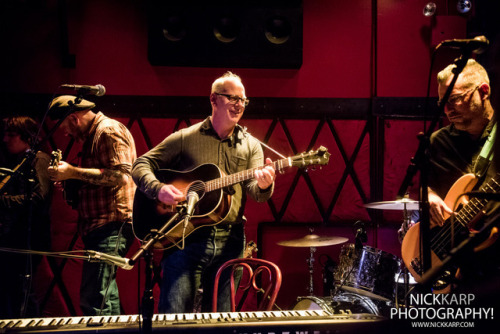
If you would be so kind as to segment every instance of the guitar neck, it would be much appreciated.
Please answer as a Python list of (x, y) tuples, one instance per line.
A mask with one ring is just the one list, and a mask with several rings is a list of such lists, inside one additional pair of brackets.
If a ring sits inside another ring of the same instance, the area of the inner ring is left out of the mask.
[[(489, 201), (487, 199), (471, 198), (467, 204), (463, 206), (457, 214), (455, 218), (456, 223), (464, 227), (468, 228), (470, 223), (476, 215), (480, 213)], [(488, 192), (500, 192), (500, 184), (497, 179), (500, 179), (500, 174), (495, 175), (488, 183), (480, 188), (479, 191), (487, 193)]]
[[(246, 170), (206, 182), (206, 192), (220, 189), (231, 185), (251, 179), (254, 177), (254, 172), (259, 169), (264, 167), (256, 167), (251, 169)], [(278, 160), (271, 163), (271, 164), (275, 170), (281, 170), (285, 168), (290, 167), (292, 163), (290, 158), (286, 158), (284, 159)]]

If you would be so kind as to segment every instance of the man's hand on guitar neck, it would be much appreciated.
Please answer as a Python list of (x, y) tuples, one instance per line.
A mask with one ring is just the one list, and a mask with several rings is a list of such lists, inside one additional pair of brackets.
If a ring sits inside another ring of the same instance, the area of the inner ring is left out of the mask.
[(255, 170), (254, 177), (257, 181), (258, 187), (263, 190), (269, 188), (272, 184), (274, 182), (275, 176), (275, 170), (272, 164), (272, 160), (270, 158), (266, 158), (266, 164), (263, 168)]
[(445, 213), (447, 217), (453, 213), (453, 212), (446, 204), (438, 195), (429, 189), (428, 197), (429, 199), (430, 228), (437, 226), (443, 226), (445, 219)]
[(168, 205), (176, 205), (179, 203), (177, 202), (185, 201), (186, 199), (184, 194), (172, 184), (166, 184), (164, 185), (163, 185), (158, 194), (158, 199), (159, 201)]
[(64, 161), (59, 161), (57, 165), (48, 167), (48, 171), (50, 179), (53, 181), (58, 182), (73, 178), (74, 178), (74, 171), (75, 167), (68, 163)]
[(125, 184), (130, 176), (118, 170), (106, 169), (76, 167), (64, 161), (60, 161), (57, 166), (48, 166), (48, 173), (51, 181), (58, 182), (71, 179), (76, 179), (93, 184), (105, 186), (121, 186)]

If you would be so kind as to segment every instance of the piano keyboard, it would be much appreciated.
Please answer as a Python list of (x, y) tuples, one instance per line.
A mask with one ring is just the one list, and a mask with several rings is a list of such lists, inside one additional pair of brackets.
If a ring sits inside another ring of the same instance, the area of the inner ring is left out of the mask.
[[(197, 332), (229, 333), (234, 334), (254, 332), (265, 333), (267, 327), (273, 333), (282, 333), (300, 330), (321, 333), (322, 328), (329, 332), (337, 326), (348, 326), (359, 329), (369, 325), (372, 329), (375, 322), (382, 323), (385, 318), (370, 314), (337, 314), (333, 315), (329, 312), (321, 310), (295, 310), (291, 311), (239, 312), (209, 313), (161, 314), (154, 314), (152, 320), (153, 333), (172, 333), (179, 330), (187, 330), (195, 328)], [(143, 316), (135, 315), (122, 315), (120, 316), (94, 316), (12, 319), (0, 320), (0, 333), (28, 333), (41, 332), (46, 333), (55, 332), (59, 333), (74, 331), (92, 333), (102, 332), (107, 330), (121, 333), (126, 332), (138, 332)]]

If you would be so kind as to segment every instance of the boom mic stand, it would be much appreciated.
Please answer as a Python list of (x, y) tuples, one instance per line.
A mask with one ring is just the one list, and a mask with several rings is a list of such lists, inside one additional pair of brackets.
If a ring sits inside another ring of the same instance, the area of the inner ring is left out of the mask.
[(495, 215), (486, 220), (484, 224), (480, 230), (474, 233), (470, 233), (468, 237), (452, 249), (447, 256), (443, 259), (441, 263), (428, 271), (423, 275), (421, 284), (424, 286), (431, 286), (433, 283), (445, 269), (449, 266), (457, 263), (459, 259), (467, 258), (469, 257), (463, 255), (469, 255), (474, 252), (474, 248), (480, 245), (488, 236), (492, 231), (492, 229), (499, 226), (500, 222), (500, 212), (496, 212)]
[(153, 259), (150, 248), (169, 232), (166, 230), (181, 216), (186, 215), (187, 205), (181, 205), (177, 207), (177, 212), (158, 230), (152, 230), (150, 239), (142, 245), (130, 259), (128, 264), (134, 265), (143, 254), (146, 262), (145, 274), (146, 278), (145, 287), (142, 302), (143, 329), (146, 334), (152, 333), (152, 319), (154, 311), (153, 282)]
[[(402, 184), (398, 192), (397, 198), (402, 200), (407, 192), (413, 178), (419, 170), (420, 172), (420, 235), (421, 237), (420, 244), (422, 268), (424, 273), (431, 267), (431, 251), (429, 243), (430, 239), (430, 220), (428, 196), (428, 172), (430, 163), (429, 158), (430, 137), (440, 118), (444, 113), (444, 109), (447, 102), (457, 80), (459, 75), (463, 70), (472, 53), (471, 48), (464, 48), (460, 57), (455, 60), (456, 67), (453, 71), (453, 77), (445, 93), (438, 106), (438, 113), (435, 114), (426, 132), (418, 135), (419, 145), (415, 155), (411, 160)], [(435, 51), (441, 46), (439, 44)]]
[[(19, 166), (14, 171), (9, 180), (9, 181), (17, 177), (22, 177), (26, 179), (28, 183), (25, 200), (25, 204), (27, 207), (27, 218), (26, 241), (25, 248), (29, 251), (31, 251), (32, 228), (33, 212), (33, 197), (35, 178), (36, 173), (32, 165), (41, 146), (45, 141), (52, 137), (54, 133), (67, 116), (75, 111), (75, 105), (79, 104), (83, 97), (81, 93), (76, 97), (74, 102), (70, 101), (68, 111), (47, 134), (42, 141), (38, 141), (38, 137), (42, 128), (44, 120), (48, 112), (48, 108), (36, 134), (32, 139), (32, 142), (30, 148), (27, 152), (25, 157)], [(28, 252), (26, 259), (25, 272), (23, 278), (23, 299), (20, 310), (20, 317), (22, 318), (26, 316), (29, 300), (29, 296), (33, 277), (32, 276), (32, 254)], [(24, 174), (22, 171), (29, 168), (29, 172)], [(9, 182), (7, 181), (3, 186), (4, 186)]]

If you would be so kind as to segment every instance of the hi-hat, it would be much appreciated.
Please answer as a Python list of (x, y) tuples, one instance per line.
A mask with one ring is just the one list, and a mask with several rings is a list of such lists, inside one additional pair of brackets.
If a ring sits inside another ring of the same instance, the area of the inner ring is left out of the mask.
[(419, 202), (411, 199), (403, 198), (403, 199), (392, 201), (373, 202), (371, 203), (365, 204), (365, 207), (373, 209), (392, 210), (418, 210), (419, 208)]
[(317, 235), (311, 234), (302, 238), (290, 240), (281, 241), (276, 244), (289, 247), (317, 247), (334, 245), (344, 243), (349, 239), (342, 237), (321, 237)]

